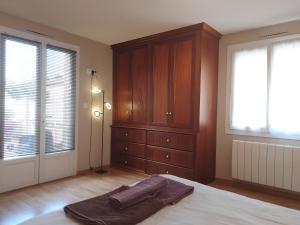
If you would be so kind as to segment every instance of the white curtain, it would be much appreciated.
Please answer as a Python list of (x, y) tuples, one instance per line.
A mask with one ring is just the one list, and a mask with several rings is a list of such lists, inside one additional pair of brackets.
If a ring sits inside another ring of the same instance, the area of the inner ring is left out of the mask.
[(300, 40), (283, 42), (273, 45), (272, 50), (271, 79), (270, 87), (269, 110), (269, 118), (270, 132), (276, 134), (281, 134), (291, 136), (296, 135), (300, 135)]
[(244, 50), (235, 52), (232, 59), (233, 89), (232, 115), (231, 128), (235, 129), (244, 130), (256, 131), (265, 129), (267, 124), (267, 84), (268, 80), (267, 75), (267, 48), (255, 48), (257, 49)]

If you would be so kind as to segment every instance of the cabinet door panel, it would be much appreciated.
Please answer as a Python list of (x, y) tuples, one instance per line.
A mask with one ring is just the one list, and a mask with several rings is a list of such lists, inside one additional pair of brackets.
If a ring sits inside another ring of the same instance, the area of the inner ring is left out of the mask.
[(121, 53), (116, 53), (116, 68), (114, 85), (115, 95), (114, 110), (115, 108), (115, 121), (120, 122), (128, 122), (129, 118), (129, 86), (129, 54), (128, 52), (125, 52)]
[(146, 113), (147, 88), (147, 82), (148, 60), (148, 52), (146, 47), (143, 48), (135, 49), (132, 53), (131, 74), (132, 92), (132, 121), (136, 123), (146, 123), (147, 114)]
[(181, 128), (192, 128), (193, 116), (193, 79), (193, 39), (185, 39), (176, 41), (173, 46), (172, 78), (171, 86), (171, 113), (172, 111), (171, 120), (171, 126)]
[(168, 111), (168, 100), (169, 90), (168, 86), (169, 78), (169, 46), (166, 42), (166, 44), (162, 44), (156, 45), (153, 48), (152, 68), (151, 87), (152, 109), (151, 121), (152, 125), (166, 126), (168, 122), (168, 118), (166, 114)]

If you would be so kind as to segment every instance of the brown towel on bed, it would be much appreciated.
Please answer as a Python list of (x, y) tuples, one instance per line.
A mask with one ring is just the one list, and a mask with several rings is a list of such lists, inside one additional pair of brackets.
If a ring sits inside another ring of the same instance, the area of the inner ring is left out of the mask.
[(161, 209), (165, 206), (169, 204), (174, 204), (183, 198), (192, 193), (194, 188), (178, 182), (166, 178), (167, 185), (153, 198), (151, 198), (121, 210), (115, 207), (111, 203), (110, 196), (115, 194), (129, 189), (131, 187), (122, 186), (115, 190), (104, 195), (80, 202), (69, 205), (64, 208), (66, 214), (83, 223), (87, 225), (133, 225), (138, 223), (149, 217)]
[(142, 181), (126, 190), (111, 195), (109, 198), (114, 206), (120, 209), (123, 209), (143, 201), (153, 198), (158, 195), (161, 191), (166, 185), (167, 184), (167, 180), (163, 177), (156, 175), (154, 175), (149, 178)]

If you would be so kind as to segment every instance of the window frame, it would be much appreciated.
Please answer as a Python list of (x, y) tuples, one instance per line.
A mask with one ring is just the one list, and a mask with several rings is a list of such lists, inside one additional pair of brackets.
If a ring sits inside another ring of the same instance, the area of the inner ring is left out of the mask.
[[(75, 136), (74, 151), (73, 148), (75, 159), (74, 157), (75, 168), (77, 168), (77, 163), (78, 141), (78, 129), (79, 107), (79, 73), (80, 69), (79, 65), (80, 59), (80, 48), (79, 46), (63, 42), (52, 39), (52, 37), (48, 37), (31, 33), (29, 30), (22, 31), (0, 25), (0, 36), (3, 34), (16, 37), (22, 39), (35, 42), (39, 42), (41, 47), (41, 76), (40, 80), (41, 84), (41, 89), (40, 91), (41, 95), (40, 99), (41, 107), (40, 112), (41, 110), (40, 119), (40, 155), (45, 155), (45, 125), (44, 127), (45, 119), (45, 98), (46, 88), (45, 84), (46, 78), (46, 55), (47, 45), (56, 46), (60, 48), (68, 49), (72, 51), (76, 52), (76, 59), (75, 74), (76, 78), (75, 103)], [(62, 154), (66, 154), (63, 150), (62, 152), (47, 153), (47, 155)], [(13, 159), (16, 160), (20, 159), (25, 157), (17, 157)], [(8, 158), (6, 159), (0, 159), (0, 161), (6, 161), (10, 159)], [(36, 157), (34, 156), (26, 156), (26, 158)]]
[[(269, 121), (268, 117), (269, 105), (270, 80), (271, 76), (271, 72), (270, 70), (271, 66), (272, 54), (269, 53), (272, 51), (272, 45), (280, 42), (287, 41), (300, 40), (300, 34), (292, 34), (294, 35), (289, 35), (260, 40), (236, 44), (228, 45), (227, 50), (227, 55), (226, 87), (226, 107), (225, 112), (226, 110), (225, 123), (225, 134), (246, 136), (261, 137), (281, 139), (296, 140), (300, 140), (300, 136), (277, 134), (271, 134), (269, 131)], [(260, 47), (266, 47), (267, 49), (267, 97), (268, 95), (267, 102), (267, 122), (265, 131), (261, 131), (241, 130), (231, 127), (231, 122), (233, 113), (233, 106), (234, 78), (232, 69), (233, 67), (233, 53), (240, 50), (246, 50)]]

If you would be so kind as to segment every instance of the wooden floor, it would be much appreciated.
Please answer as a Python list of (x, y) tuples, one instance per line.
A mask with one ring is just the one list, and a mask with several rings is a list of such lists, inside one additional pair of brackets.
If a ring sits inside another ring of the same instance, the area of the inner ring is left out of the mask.
[[(69, 178), (21, 189), (16, 191), (0, 194), (0, 225), (14, 225), (39, 215), (62, 209), (65, 205), (82, 200), (103, 194), (123, 184), (130, 184), (146, 177), (144, 174), (136, 173), (110, 168), (108, 173), (100, 175), (95, 173), (90, 173), (70, 178)], [(220, 182), (215, 182), (210, 185), (214, 187), (234, 192), (254, 198), (293, 208), (300, 210), (300, 205), (298, 200), (288, 199), (284, 198), (242, 189), (237, 187), (232, 187)]]
[(51, 212), (63, 208), (65, 205), (93, 197), (103, 194), (122, 185), (131, 184), (144, 178), (146, 175), (138, 173), (132, 173), (115, 169), (109, 169), (108, 173), (100, 175), (95, 173), (91, 173), (83, 175), (51, 182), (6, 193), (0, 194), (0, 225), (15, 225), (22, 222), (39, 215)]

